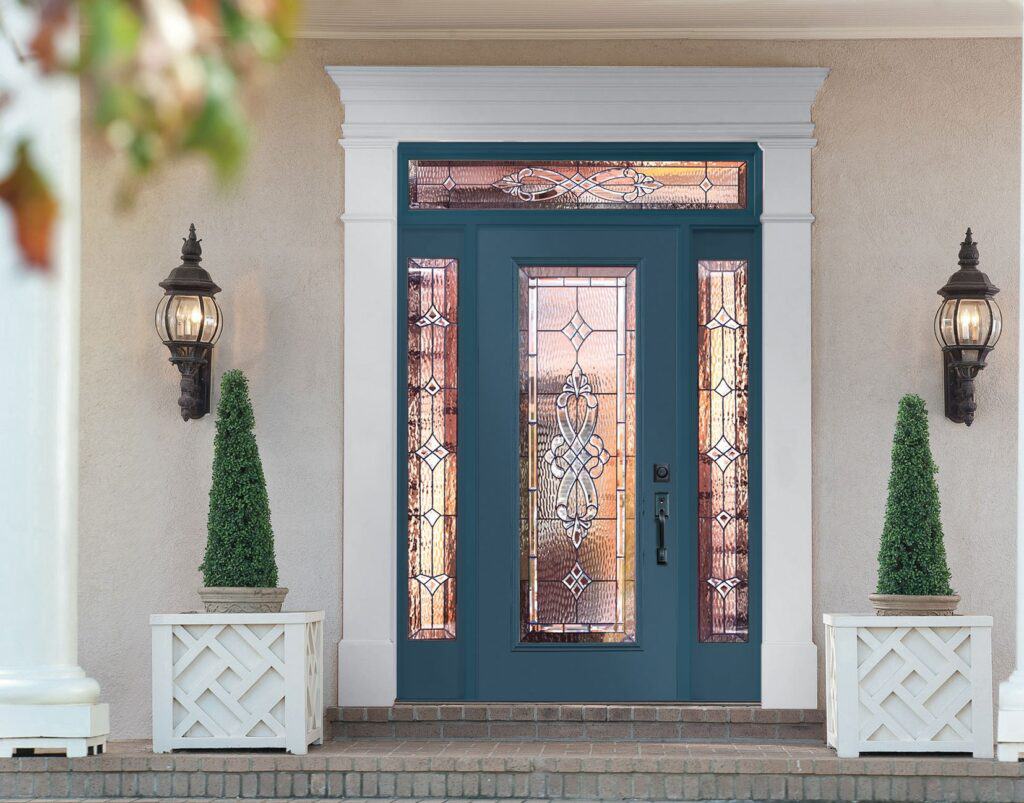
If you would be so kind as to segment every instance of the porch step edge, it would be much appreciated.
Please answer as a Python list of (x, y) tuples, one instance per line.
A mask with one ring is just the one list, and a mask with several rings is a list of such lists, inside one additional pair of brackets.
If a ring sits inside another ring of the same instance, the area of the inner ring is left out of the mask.
[(799, 741), (823, 742), (825, 735), (825, 713), (815, 709), (765, 709), (755, 706), (729, 705), (535, 704), (484, 703), (478, 704), (425, 703), (399, 703), (389, 707), (329, 707), (325, 715), (331, 738), (438, 739), (481, 739), (559, 741), (587, 740), (592, 741)]
[(729, 756), (729, 751), (690, 754), (690, 748), (669, 748), (669, 752), (633, 746), (638, 755), (572, 755), (572, 744), (550, 755), (481, 754), (468, 749), (456, 754), (434, 753), (387, 751), (368, 744), (362, 752), (330, 754), (328, 746), (303, 756), (267, 753), (108, 754), (86, 758), (26, 757), (0, 760), (0, 799), (175, 798), (179, 799), (290, 798), (399, 798), (613, 800), (770, 800), (1020, 800), (1024, 795), (1024, 765), (958, 757), (875, 756), (840, 760), (824, 748), (766, 748)]

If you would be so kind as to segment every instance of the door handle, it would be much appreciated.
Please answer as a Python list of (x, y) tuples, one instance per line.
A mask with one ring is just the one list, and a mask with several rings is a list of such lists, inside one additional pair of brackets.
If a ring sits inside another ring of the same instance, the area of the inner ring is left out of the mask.
[(656, 559), (658, 565), (668, 565), (668, 551), (666, 545), (666, 536), (665, 531), (667, 519), (669, 518), (669, 494), (666, 492), (657, 492), (655, 495), (655, 513), (657, 538)]

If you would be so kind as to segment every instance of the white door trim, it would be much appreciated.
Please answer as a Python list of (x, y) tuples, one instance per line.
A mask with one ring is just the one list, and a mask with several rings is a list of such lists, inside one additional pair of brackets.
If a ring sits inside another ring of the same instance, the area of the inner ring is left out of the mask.
[(587, 68), (327, 67), (339, 89), (345, 117), (341, 141), (345, 155), (344, 322), (343, 638), (339, 644), (339, 701), (341, 705), (390, 705), (396, 697), (396, 372), (397, 290), (396, 286), (397, 144), (404, 141), (515, 141), (519, 142), (712, 141), (757, 142), (764, 153), (763, 200), (763, 593), (762, 706), (774, 708), (817, 708), (817, 652), (812, 640), (811, 489), (811, 150), (814, 145), (811, 106), (829, 70), (818, 68)]

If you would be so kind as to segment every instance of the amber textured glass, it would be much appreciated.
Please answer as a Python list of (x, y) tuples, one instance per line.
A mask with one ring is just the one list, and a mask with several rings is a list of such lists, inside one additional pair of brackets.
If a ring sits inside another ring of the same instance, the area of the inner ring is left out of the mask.
[(745, 642), (748, 638), (748, 414), (749, 392), (748, 327), (748, 277), (746, 261), (699, 261), (698, 268), (698, 635), (700, 642)]
[(568, 161), (546, 162), (507, 161), (409, 161), (409, 205), (414, 209), (602, 208), (689, 209), (742, 209), (746, 207), (746, 163), (741, 161)]
[(454, 639), (456, 635), (456, 540), (458, 383), (457, 368), (458, 318), (458, 264), (456, 259), (421, 259), (408, 259), (408, 419), (408, 619), (408, 636), (412, 639)]
[(635, 268), (528, 267), (520, 270), (519, 334), (520, 340), (520, 632), (523, 641), (586, 642), (634, 641), (636, 636), (635, 478), (636, 428), (635, 346), (636, 342)]

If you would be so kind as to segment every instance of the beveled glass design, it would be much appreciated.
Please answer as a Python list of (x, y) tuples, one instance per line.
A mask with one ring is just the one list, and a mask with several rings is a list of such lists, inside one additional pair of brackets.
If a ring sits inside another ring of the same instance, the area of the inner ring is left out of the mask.
[(748, 415), (749, 391), (748, 328), (748, 270), (746, 261), (698, 261), (698, 637), (700, 642), (746, 642), (748, 638), (748, 504)]
[(636, 270), (632, 267), (523, 267), (519, 272), (520, 484), (520, 636), (527, 642), (613, 642), (636, 641), (635, 457), (636, 453)]
[(155, 315), (155, 325), (161, 340), (165, 342), (215, 344), (221, 333), (221, 313), (216, 301), (212, 296), (170, 294), (162, 297), (158, 304)]
[(742, 161), (554, 161), (550, 162), (421, 160), (409, 162), (409, 205), (411, 209), (481, 209), (540, 208), (578, 209), (609, 208), (683, 209), (696, 210), (718, 209), (733, 210), (746, 208), (747, 164)]
[(458, 318), (458, 261), (452, 258), (428, 259), (408, 259), (408, 441), (408, 500), (407, 523), (408, 569), (408, 638), (413, 639), (454, 639), (456, 635), (456, 544), (458, 379), (457, 370)]

